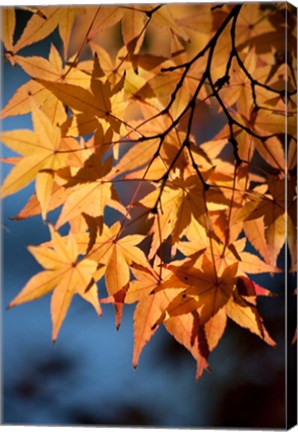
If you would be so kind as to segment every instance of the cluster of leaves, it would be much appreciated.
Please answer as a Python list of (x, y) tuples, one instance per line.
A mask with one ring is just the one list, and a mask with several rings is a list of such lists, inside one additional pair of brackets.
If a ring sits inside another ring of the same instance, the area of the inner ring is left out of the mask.
[[(295, 18), (289, 4), (209, 4), (66, 7), (25, 8), (31, 15), (20, 37), (15, 41), (16, 14), (14, 9), (3, 9), (3, 41), (6, 59), (15, 67), (21, 67), (31, 78), (18, 89), (1, 112), (1, 118), (32, 113), (33, 130), (13, 130), (0, 133), (3, 143), (19, 155), (1, 160), (14, 165), (2, 184), (1, 197), (14, 194), (34, 180), (36, 192), (15, 218), (19, 220), (38, 215), (49, 224), (50, 241), (28, 249), (44, 270), (33, 276), (9, 307), (33, 300), (52, 292), (51, 309), (54, 342), (74, 295), (82, 296), (101, 315), (101, 303), (111, 303), (115, 306), (117, 328), (120, 324), (124, 303), (135, 303), (133, 365), (137, 366), (141, 351), (161, 324), (175, 339), (189, 350), (197, 362), (197, 378), (208, 366), (208, 357), (223, 335), (228, 318), (255, 334), (273, 347), (275, 343), (268, 333), (257, 307), (257, 296), (271, 296), (270, 290), (257, 284), (250, 275), (281, 272), (276, 263), (287, 237), (292, 272), (296, 267), (296, 135)], [(52, 43), (48, 58), (18, 54), (25, 48), (49, 36), (58, 28), (63, 47), (60, 52)], [(97, 283), (105, 277), (106, 292), (98, 293)], [(58, 219), (48, 222), (48, 213), (56, 209)], [(209, 140), (204, 139), (204, 122), (209, 126)], [(66, 225), (69, 233), (63, 236), (57, 230)]]

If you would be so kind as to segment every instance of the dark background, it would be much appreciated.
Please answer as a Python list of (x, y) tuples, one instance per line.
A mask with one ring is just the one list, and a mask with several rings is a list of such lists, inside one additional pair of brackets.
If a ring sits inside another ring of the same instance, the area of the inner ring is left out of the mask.
[[(174, 427), (210, 427), (281, 428), (285, 426), (285, 407), (284, 284), (283, 275), (273, 276), (267, 275), (256, 278), (258, 282), (281, 294), (277, 297), (259, 299), (259, 307), (269, 332), (278, 344), (276, 348), (269, 347), (256, 336), (229, 321), (225, 334), (210, 359), (212, 373), (205, 373), (199, 381), (195, 381), (195, 363), (190, 354), (170, 337), (161, 327), (143, 351), (137, 371), (133, 369), (131, 363), (133, 343), (132, 320), (133, 306), (126, 307), (120, 331), (115, 329), (113, 308), (109, 305), (103, 306), (103, 316), (100, 320), (89, 305), (80, 299), (74, 300), (61, 330), (57, 344), (53, 346), (51, 342), (50, 296), (8, 311), (3, 310), (25, 284), (40, 268), (25, 247), (30, 244), (37, 244), (48, 239), (48, 230), (39, 217), (17, 222), (8, 219), (18, 213), (34, 190), (35, 186), (31, 185), (13, 197), (6, 198), (2, 204), (2, 283), (3, 397), (2, 422), (6, 424), (65, 425), (127, 425)], [(17, 87), (29, 79), (19, 67), (13, 68), (3, 61), (2, 102), (4, 106)], [(25, 55), (48, 55), (50, 42), (54, 40), (55, 45), (59, 46), (59, 39), (56, 35), (21, 52)], [(3, 120), (3, 130), (31, 128), (30, 116), (17, 117)], [(23, 12), (18, 14), (18, 33), (29, 15)], [(9, 170), (9, 166), (3, 165), (3, 178)], [(3, 149), (3, 156), (11, 155), (9, 151)], [(296, 348), (289, 346), (291, 354)], [(278, 265), (283, 266), (283, 256)]]

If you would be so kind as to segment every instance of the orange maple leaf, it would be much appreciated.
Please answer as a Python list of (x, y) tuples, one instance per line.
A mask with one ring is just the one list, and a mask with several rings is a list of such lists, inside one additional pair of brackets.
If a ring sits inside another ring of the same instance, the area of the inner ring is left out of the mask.
[(26, 186), (36, 178), (36, 194), (42, 210), (42, 215), (45, 220), (53, 187), (55, 172), (67, 166), (69, 157), (68, 152), (73, 147), (79, 148), (79, 144), (70, 138), (63, 138), (59, 127), (52, 125), (47, 116), (38, 108), (32, 99), (32, 116), (34, 131), (26, 130), (9, 131), (1, 133), (1, 138), (5, 145), (12, 150), (22, 154), (22, 158), (13, 168), (3, 182), (0, 196), (4, 197), (13, 194)]
[(41, 246), (30, 246), (28, 249), (39, 263), (46, 269), (31, 278), (22, 290), (9, 305), (10, 308), (29, 301), (35, 300), (53, 291), (51, 302), (51, 313), (53, 325), (52, 340), (56, 341), (60, 328), (68, 310), (73, 297), (76, 293), (93, 305), (98, 315), (101, 315), (101, 308), (98, 300), (97, 287), (93, 279), (97, 266), (95, 261), (88, 259), (80, 259), (79, 254), (78, 247), (74, 237), (70, 233), (67, 237), (63, 237), (50, 226), (51, 238), (51, 247)]

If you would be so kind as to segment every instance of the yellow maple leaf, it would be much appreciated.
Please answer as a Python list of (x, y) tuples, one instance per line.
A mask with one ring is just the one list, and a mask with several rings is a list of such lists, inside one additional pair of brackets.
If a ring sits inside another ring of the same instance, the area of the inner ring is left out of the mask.
[(35, 300), (53, 291), (51, 302), (51, 311), (53, 327), (52, 340), (56, 341), (60, 328), (68, 310), (71, 302), (74, 295), (77, 294), (93, 305), (98, 315), (101, 315), (101, 310), (98, 299), (97, 291), (97, 287), (93, 280), (93, 276), (97, 267), (97, 263), (89, 259), (79, 259), (79, 253), (77, 244), (73, 236), (70, 233), (67, 237), (63, 237), (50, 226), (51, 238), (52, 238), (51, 247), (41, 246), (30, 246), (28, 249), (39, 263), (43, 266), (45, 270), (33, 276), (22, 290), (9, 305), (9, 309), (23, 303)]
[(85, 166), (78, 171), (75, 176), (70, 179), (66, 186), (70, 188), (71, 192), (69, 196), (66, 200), (56, 226), (58, 228), (68, 221), (70, 221), (84, 212), (89, 215), (95, 217), (103, 217), (106, 205), (126, 215), (126, 208), (120, 202), (112, 183), (113, 176), (110, 171), (111, 169), (112, 159), (108, 158), (104, 163), (99, 163), (99, 158), (97, 153), (93, 153), (86, 162)]
[(50, 121), (44, 113), (31, 100), (32, 108), (32, 116), (34, 131), (26, 130), (9, 131), (1, 133), (1, 139), (7, 147), (23, 156), (19, 162), (14, 166), (5, 179), (2, 185), (1, 192), (1, 196), (4, 197), (14, 193), (27, 186), (30, 182), (36, 178), (36, 191), (38, 199), (41, 205), (43, 218), (46, 216), (48, 203), (50, 198), (53, 184), (53, 173), (57, 170), (67, 165), (68, 154), (65, 150), (64, 142), (61, 136), (60, 128), (52, 125)]
[(263, 321), (256, 308), (256, 303), (253, 298), (248, 301), (235, 293), (227, 304), (225, 308), (227, 316), (239, 325), (249, 330), (260, 337), (268, 344), (274, 347), (276, 344), (270, 336), (264, 326)]
[(211, 191), (205, 194), (203, 186), (199, 181), (196, 175), (187, 176), (185, 180), (179, 177), (169, 181), (163, 190), (161, 196), (159, 188), (145, 196), (140, 203), (154, 211), (155, 205), (159, 211), (155, 216), (152, 228), (153, 239), (149, 257), (152, 258), (157, 251), (161, 243), (171, 235), (173, 244), (178, 242), (185, 229), (188, 227), (193, 217), (205, 228), (207, 224), (206, 217), (206, 196), (208, 201), (208, 207), (212, 209), (225, 208), (224, 199), (220, 191)]
[(98, 70), (103, 71), (99, 66), (98, 56), (95, 54), (94, 63), (89, 89), (80, 86), (62, 82), (54, 82), (42, 79), (37, 79), (37, 82), (41, 84), (55, 95), (55, 97), (72, 110), (75, 115), (73, 119), (74, 123), (70, 128), (69, 134), (76, 136), (81, 135), (86, 135), (97, 129), (100, 123), (111, 126), (118, 133), (124, 124), (122, 119), (124, 110), (126, 106), (123, 96), (124, 90), (120, 89), (116, 86), (112, 88), (108, 80), (98, 75)]
[(188, 262), (178, 268), (174, 269), (174, 267), (169, 266), (178, 278), (186, 284), (187, 288), (181, 293), (177, 295), (169, 305), (160, 320), (162, 321), (171, 317), (185, 314), (199, 309), (200, 323), (205, 324), (229, 301), (235, 287), (237, 270), (238, 270), (238, 263), (227, 266), (220, 276), (217, 275), (214, 265), (205, 256), (202, 264), (199, 269), (194, 267)]
[[(137, 234), (119, 237), (121, 227), (120, 222), (117, 222), (109, 228), (104, 224), (101, 231), (97, 236), (88, 254), (88, 258), (92, 259), (99, 263), (99, 268), (95, 279), (99, 280), (104, 274), (106, 283), (107, 291), (111, 297), (123, 289), (127, 289), (130, 278), (130, 266), (134, 263), (151, 271), (151, 267), (143, 251), (137, 246), (145, 237)], [(87, 252), (90, 247), (90, 236), (87, 232), (76, 236), (82, 254)]]
[(63, 6), (59, 6), (49, 7), (38, 8), (33, 14), (27, 24), (21, 36), (13, 47), (13, 52), (15, 53), (27, 46), (39, 41), (43, 39), (53, 32), (58, 25), (60, 35), (64, 45), (64, 56), (66, 57), (68, 50), (70, 35), (76, 15), (84, 14), (84, 8), (77, 7), (71, 8)]
[(16, 21), (15, 12), (13, 8), (3, 8), (1, 13), (2, 23), (2, 29), (1, 36), (4, 46), (5, 47), (7, 51), (12, 51), (13, 47), (13, 38), (15, 29)]

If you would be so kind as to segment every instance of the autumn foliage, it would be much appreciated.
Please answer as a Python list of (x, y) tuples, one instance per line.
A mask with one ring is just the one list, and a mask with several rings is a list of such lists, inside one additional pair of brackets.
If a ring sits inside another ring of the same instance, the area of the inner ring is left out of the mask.
[[(14, 37), (18, 15), (13, 8), (3, 9), (3, 42), (5, 59), (28, 74), (28, 81), (19, 88), (1, 111), (1, 119), (31, 113), (33, 130), (10, 130), (1, 132), (1, 141), (17, 155), (1, 160), (13, 166), (2, 184), (1, 197), (15, 194), (34, 180), (35, 192), (15, 219), (19, 220), (38, 215), (48, 224), (50, 237), (47, 242), (27, 248), (43, 269), (32, 277), (8, 307), (12, 307), (51, 294), (52, 339), (56, 340), (74, 295), (82, 296), (101, 316), (101, 303), (110, 303), (115, 307), (117, 328), (120, 324), (124, 304), (135, 303), (133, 365), (137, 366), (142, 349), (161, 325), (192, 354), (197, 363), (197, 378), (208, 368), (208, 357), (223, 336), (228, 318), (260, 337), (270, 346), (275, 346), (274, 335), (269, 335), (257, 306), (257, 296), (271, 296), (270, 281), (273, 274), (285, 270), (277, 265), (286, 240), (289, 253), (290, 271), (296, 271), (296, 34), (296, 21), (289, 4), (283, 3), (261, 4), (193, 4), (135, 5), (72, 7), (24, 7), (29, 18), (19, 37)], [(47, 58), (23, 54), (23, 49), (52, 35), (58, 27), (60, 46), (51, 45)], [(268, 285), (264, 288), (255, 282), (254, 275), (267, 272)], [(104, 277), (106, 292), (99, 290), (97, 284)]]

